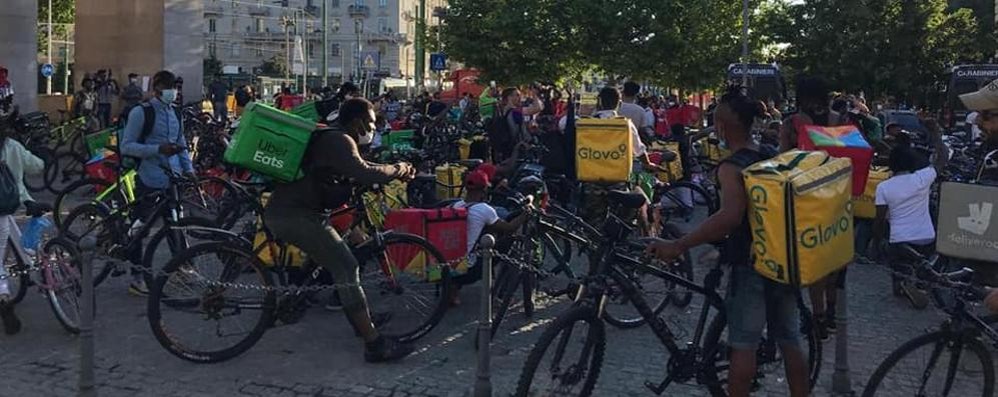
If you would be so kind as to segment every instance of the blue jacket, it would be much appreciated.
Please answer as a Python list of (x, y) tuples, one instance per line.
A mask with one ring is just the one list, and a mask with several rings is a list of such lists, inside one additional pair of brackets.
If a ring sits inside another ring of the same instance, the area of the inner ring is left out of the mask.
[[(136, 106), (130, 112), (123, 132), (120, 146), (123, 156), (139, 157), (142, 161), (137, 171), (140, 180), (145, 186), (156, 189), (165, 189), (169, 187), (170, 181), (160, 165), (168, 165), (173, 172), (179, 173), (188, 172), (193, 173), (193, 168), (183, 131), (182, 122), (177, 117), (172, 104), (165, 104), (156, 97), (149, 101), (155, 112), (156, 116), (153, 128), (143, 144), (138, 142), (141, 135), (145, 116), (142, 106)], [(159, 146), (165, 143), (175, 143), (184, 149), (176, 155), (168, 157), (159, 153)]]

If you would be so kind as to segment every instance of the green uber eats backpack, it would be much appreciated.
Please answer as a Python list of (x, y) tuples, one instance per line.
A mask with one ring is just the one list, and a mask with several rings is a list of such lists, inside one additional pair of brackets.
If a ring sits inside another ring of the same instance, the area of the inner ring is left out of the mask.
[(302, 166), (306, 151), (316, 129), (316, 123), (299, 116), (279, 110), (254, 101), (245, 108), (236, 132), (224, 154), (224, 161), (249, 170), (282, 183), (293, 182), (303, 177)]

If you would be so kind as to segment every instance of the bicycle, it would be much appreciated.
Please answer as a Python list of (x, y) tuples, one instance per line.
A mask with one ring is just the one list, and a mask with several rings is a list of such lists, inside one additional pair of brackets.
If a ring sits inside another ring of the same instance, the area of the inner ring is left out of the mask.
[[(37, 286), (40, 293), (44, 294), (56, 318), (68, 332), (75, 334), (80, 332), (81, 309), (79, 299), (82, 293), (81, 280), (79, 270), (81, 265), (80, 256), (73, 243), (61, 237), (50, 238), (47, 231), (43, 231), (39, 242), (40, 252), (30, 251), (21, 245), (20, 230), (11, 218), (10, 235), (7, 240), (7, 256), (4, 263), (7, 273), (6, 279), (12, 292), (11, 299), (15, 304), (22, 301), (31, 285)], [(45, 214), (44, 208), (40, 206), (29, 208), (28, 215), (33, 218), (42, 218)]]
[[(144, 259), (156, 250), (155, 246), (142, 247), (143, 241), (153, 230), (159, 224), (158, 220), (163, 220), (171, 253), (176, 254), (188, 246), (187, 237), (182, 229), (174, 229), (169, 226), (179, 225), (184, 216), (184, 209), (181, 191), (183, 185), (197, 183), (185, 177), (174, 173), (170, 169), (163, 167), (170, 180), (170, 188), (165, 192), (153, 192), (142, 197), (135, 197), (135, 201), (123, 203), (112, 202), (116, 207), (111, 207), (99, 202), (80, 205), (69, 213), (64, 220), (62, 227), (63, 236), (73, 241), (78, 241), (87, 236), (94, 236), (97, 241), (97, 252), (102, 254), (90, 261), (95, 266), (94, 285), (98, 286), (110, 275), (119, 276), (132, 266), (127, 263), (135, 259)], [(151, 201), (149, 213), (144, 219), (132, 220), (131, 215), (143, 201)], [(130, 257), (138, 254), (138, 258)]]
[[(973, 270), (967, 268), (943, 274), (938, 263), (939, 255), (925, 257), (909, 245), (902, 245), (901, 249), (909, 258), (918, 263), (912, 276), (930, 291), (933, 303), (948, 316), (938, 330), (918, 336), (904, 343), (886, 357), (873, 373), (862, 393), (862, 397), (874, 397), (880, 389), (889, 389), (892, 394), (918, 395), (993, 396), (995, 379), (993, 358), (990, 349), (998, 348), (998, 331), (994, 328), (998, 321), (998, 316), (983, 317), (973, 312), (973, 303), (981, 301), (987, 293), (984, 288), (975, 286), (970, 283), (974, 276)], [(931, 380), (939, 364), (944, 374), (942, 379)], [(891, 376), (907, 376), (911, 377), (898, 380)], [(944, 357), (948, 353), (948, 362)]]
[[(650, 266), (628, 255), (626, 239), (634, 231), (626, 222), (612, 215), (603, 230), (604, 237), (599, 243), (590, 273), (580, 287), (573, 305), (546, 328), (530, 353), (519, 378), (515, 396), (576, 394), (572, 389), (580, 387), (576, 395), (591, 396), (601, 370), (606, 347), (606, 333), (604, 323), (604, 306), (610, 284), (616, 284), (649, 325), (656, 336), (670, 354), (666, 367), (667, 376), (659, 383), (646, 382), (645, 386), (659, 395), (672, 383), (694, 380), (706, 387), (714, 395), (725, 395), (723, 374), (727, 369), (727, 347), (721, 340), (726, 324), (723, 299), (718, 292), (723, 272), (719, 263), (705, 277), (703, 286), (694, 283), (679, 275)], [(684, 344), (677, 342), (677, 338), (666, 322), (655, 314), (626, 273), (627, 269), (637, 269), (681, 286), (705, 297), (692, 340)], [(810, 314), (804, 307), (800, 314), (804, 320), (802, 330), (808, 345), (807, 350), (810, 382), (812, 387), (820, 370), (820, 343), (810, 326)], [(757, 352), (758, 377), (764, 377), (765, 365), (783, 361), (776, 352), (775, 341), (764, 337)], [(644, 195), (611, 190), (609, 196), (612, 203), (628, 208), (639, 208), (644, 202)], [(579, 357), (563, 363), (569, 345), (579, 348)], [(583, 340), (570, 342), (577, 323), (581, 323)], [(549, 350), (553, 350), (552, 363), (542, 368), (541, 361)], [(712, 308), (717, 313), (708, 325), (708, 317)], [(552, 373), (537, 374), (542, 369)], [(538, 388), (537, 384), (551, 382)], [(798, 298), (798, 306), (804, 302)]]
[[(318, 264), (307, 260), (300, 272), (306, 278), (295, 286), (291, 281), (290, 270), (293, 266), (289, 244), (275, 238), (264, 225), (267, 241), (255, 245), (229, 231), (224, 241), (197, 244), (175, 255), (151, 283), (148, 310), (149, 323), (158, 342), (173, 355), (197, 363), (221, 362), (244, 353), (259, 341), (265, 331), (279, 320), (286, 324), (297, 323), (308, 307), (312, 293), (332, 289), (331, 285), (319, 285), (321, 270)], [(380, 231), (371, 219), (364, 195), (366, 189), (355, 189), (350, 206), (332, 212), (331, 217), (349, 213), (355, 214), (350, 231), (362, 230), (366, 238), (358, 243), (348, 235), (343, 238), (351, 242), (351, 250), (361, 266), (361, 284), (365, 291), (372, 314), (387, 314), (391, 317), (377, 326), (380, 333), (408, 342), (424, 337), (439, 323), (447, 309), (451, 278), (450, 267), (439, 251), (422, 237), (390, 231)], [(191, 319), (174, 320), (174, 314), (182, 315), (194, 313), (219, 340), (202, 347), (193, 340), (205, 335), (197, 330), (190, 339), (182, 335)], [(242, 333), (227, 335), (228, 327), (221, 323), (245, 312), (259, 313), (247, 319), (249, 325), (239, 327)], [(259, 257), (264, 248), (269, 250), (276, 263), (268, 267)], [(202, 258), (213, 263), (201, 263)]]

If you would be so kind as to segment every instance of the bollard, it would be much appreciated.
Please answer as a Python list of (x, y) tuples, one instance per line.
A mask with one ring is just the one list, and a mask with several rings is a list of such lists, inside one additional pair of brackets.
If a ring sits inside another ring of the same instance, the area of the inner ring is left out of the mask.
[(94, 287), (92, 271), (93, 267), (91, 262), (96, 244), (96, 237), (88, 236), (80, 240), (78, 256), (80, 262), (76, 264), (81, 273), (83, 307), (80, 322), (80, 333), (79, 337), (80, 347), (80, 374), (78, 386), (78, 397), (97, 397), (95, 382), (94, 364), (95, 354), (93, 325), (94, 317)]
[(848, 360), (848, 355), (847, 294), (844, 281), (842, 279), (837, 288), (836, 321), (837, 325), (835, 358), (834, 371), (832, 379), (832, 391), (837, 395), (845, 395), (850, 396), (855, 394), (851, 389), (850, 370)]
[(480, 239), (480, 251), (483, 255), (482, 268), (482, 294), (478, 325), (478, 364), (476, 380), (473, 393), (474, 397), (488, 397), (492, 395), (492, 387), (490, 375), (490, 350), (492, 322), (492, 304), (491, 300), (493, 250), (495, 243), (495, 238), (491, 235), (487, 234)]

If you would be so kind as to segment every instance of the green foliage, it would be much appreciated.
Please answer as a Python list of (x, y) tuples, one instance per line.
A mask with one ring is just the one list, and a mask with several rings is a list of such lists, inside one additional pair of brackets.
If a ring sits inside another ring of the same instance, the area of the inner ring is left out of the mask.
[(286, 58), (282, 55), (275, 55), (263, 62), (258, 68), (260, 71), (259, 75), (274, 77), (284, 77), (288, 71)]
[(213, 56), (203, 59), (203, 75), (208, 82), (213, 76), (221, 75), (223, 66), (222, 62)]
[[(53, 33), (55, 40), (66, 40), (70, 30), (66, 24), (71, 24), (75, 23), (75, 0), (52, 0), (52, 11)], [(46, 24), (48, 23), (48, 0), (38, 0), (38, 18), (39, 26), (37, 34), (38, 40), (38, 52), (41, 54), (46, 54), (49, 38)]]
[(777, 6), (762, 15), (762, 25), (768, 33), (766, 39), (790, 44), (780, 61), (792, 70), (821, 76), (829, 80), (834, 88), (855, 92), (861, 90), (874, 97), (893, 96), (915, 103), (930, 104), (936, 100), (937, 82), (941, 80), (949, 66), (963, 62), (983, 62), (991, 55), (985, 51), (989, 46), (979, 41), (978, 23), (970, 9), (947, 11), (947, 0), (807, 0), (800, 4)]

